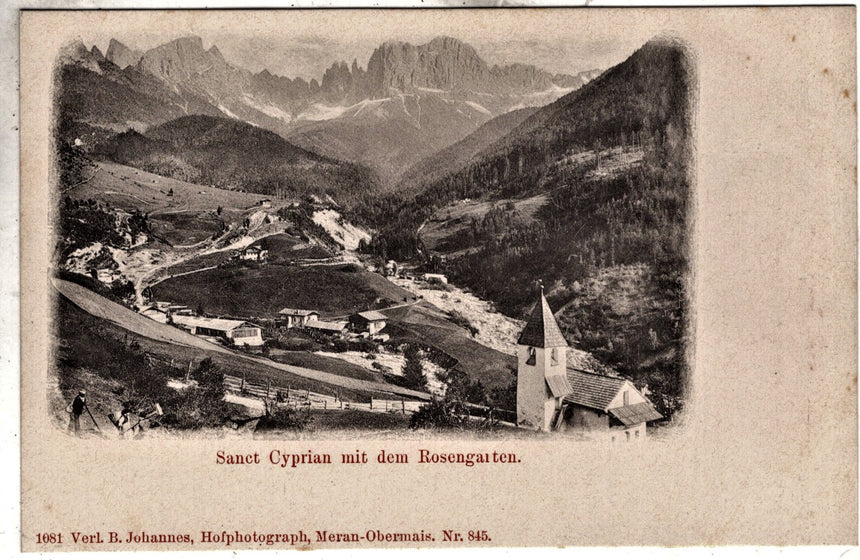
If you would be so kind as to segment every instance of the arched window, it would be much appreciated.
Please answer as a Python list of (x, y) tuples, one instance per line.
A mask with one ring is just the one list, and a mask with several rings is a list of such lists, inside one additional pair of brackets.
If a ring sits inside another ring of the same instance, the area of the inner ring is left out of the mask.
[(536, 351), (534, 347), (529, 347), (528, 350), (528, 358), (526, 362), (527, 365), (535, 365), (536, 363)]
[(553, 366), (558, 365), (558, 349), (556, 348), (552, 348), (551, 351), (551, 365)]

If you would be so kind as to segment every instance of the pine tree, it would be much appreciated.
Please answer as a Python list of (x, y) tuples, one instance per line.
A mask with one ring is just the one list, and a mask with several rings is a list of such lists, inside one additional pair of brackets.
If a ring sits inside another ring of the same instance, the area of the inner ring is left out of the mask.
[(405, 362), (402, 370), (404, 378), (405, 385), (410, 388), (418, 390), (426, 390), (427, 379), (423, 369), (422, 359), (419, 347), (413, 344), (408, 344), (404, 352)]

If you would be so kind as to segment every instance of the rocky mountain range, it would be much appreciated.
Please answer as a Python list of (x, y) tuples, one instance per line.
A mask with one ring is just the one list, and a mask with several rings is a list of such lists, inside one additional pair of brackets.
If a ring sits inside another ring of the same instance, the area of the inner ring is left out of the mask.
[(278, 76), (264, 70), (256, 74), (227, 62), (215, 44), (205, 50), (201, 37), (183, 37), (140, 53), (113, 39), (104, 57), (95, 46), (89, 51), (80, 41), (65, 48), (58, 59), (63, 76), (59, 93), (62, 120), (115, 131), (134, 128), (140, 131), (180, 116), (198, 114), (229, 117), (274, 131), (297, 145), (331, 157), (358, 162), (375, 169), (389, 184), (411, 165), (470, 134), (491, 118), (517, 108), (542, 106), (579, 87), (600, 73), (595, 70), (574, 75), (553, 74), (529, 65), (489, 66), (469, 44), (450, 37), (439, 37), (423, 45), (387, 41), (375, 50), (364, 69), (355, 59), (351, 64), (336, 61), (318, 81)]

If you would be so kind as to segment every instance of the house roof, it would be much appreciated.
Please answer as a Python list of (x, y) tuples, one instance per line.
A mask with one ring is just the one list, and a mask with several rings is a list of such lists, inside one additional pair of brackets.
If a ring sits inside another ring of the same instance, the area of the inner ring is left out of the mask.
[(554, 397), (563, 397), (571, 393), (573, 390), (568, 380), (564, 375), (559, 374), (557, 375), (551, 375), (546, 377), (546, 382), (550, 390)]
[(541, 291), (540, 299), (529, 319), (518, 340), (517, 344), (522, 345), (545, 348), (550, 347), (568, 347), (567, 343), (542, 292)]
[(643, 402), (609, 409), (609, 413), (616, 417), (620, 421), (627, 426), (660, 419), (662, 415), (654, 409), (653, 405), (649, 402)]
[(308, 316), (312, 314), (320, 315), (317, 311), (301, 309), (289, 308), (283, 308), (278, 313), (282, 315), (299, 316)]
[(309, 320), (305, 325), (306, 328), (327, 331), (335, 331), (339, 332), (344, 330), (346, 327), (346, 322), (341, 321), (333, 322), (313, 320)]
[(356, 315), (365, 319), (369, 321), (379, 321), (386, 320), (387, 316), (377, 311), (367, 311), (361, 312), (356, 314)]
[(573, 391), (564, 398), (564, 402), (576, 404), (600, 410), (607, 411), (609, 405), (621, 389), (627, 382), (624, 378), (607, 376), (574, 369), (567, 369), (567, 378)]
[(200, 327), (227, 332), (231, 331), (242, 326), (257, 326), (246, 321), (189, 316), (184, 316), (180, 315), (173, 317), (173, 322), (180, 325)]

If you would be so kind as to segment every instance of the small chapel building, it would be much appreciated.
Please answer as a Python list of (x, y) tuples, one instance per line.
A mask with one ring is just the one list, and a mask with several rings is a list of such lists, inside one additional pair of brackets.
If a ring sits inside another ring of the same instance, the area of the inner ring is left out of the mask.
[(628, 379), (615, 375), (607, 375), (568, 367), (567, 360), (568, 345), (559, 327), (542, 290), (540, 298), (518, 340), (517, 401), (517, 425), (543, 431), (571, 431), (590, 432), (596, 436), (603, 436), (612, 442), (645, 440), (647, 423), (662, 418), (650, 402)]

